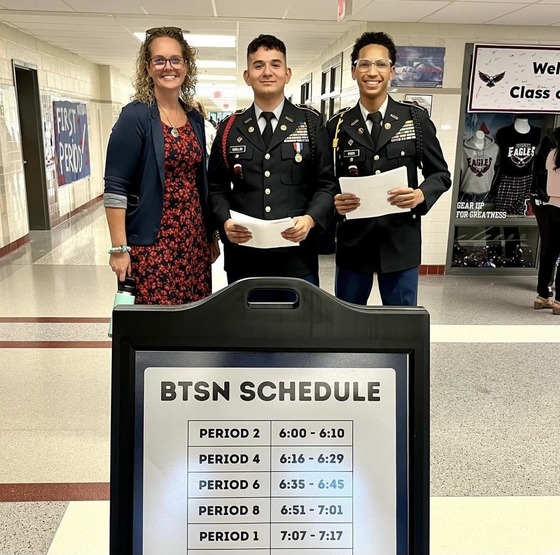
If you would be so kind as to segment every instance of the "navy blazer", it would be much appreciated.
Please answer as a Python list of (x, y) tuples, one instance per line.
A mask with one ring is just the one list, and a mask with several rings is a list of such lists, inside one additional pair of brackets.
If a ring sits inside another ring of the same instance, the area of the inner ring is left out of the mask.
[[(136, 100), (124, 107), (110, 135), (107, 151), (105, 174), (105, 194), (127, 197), (126, 224), (127, 242), (132, 245), (149, 245), (155, 242), (161, 222), (165, 181), (164, 170), (164, 142), (162, 126), (157, 104), (150, 106)], [(186, 113), (201, 148), (203, 160), (196, 177), (196, 184), (199, 194), (204, 217), (209, 235), (212, 229), (206, 208), (208, 197), (204, 119), (198, 111), (191, 109)]]

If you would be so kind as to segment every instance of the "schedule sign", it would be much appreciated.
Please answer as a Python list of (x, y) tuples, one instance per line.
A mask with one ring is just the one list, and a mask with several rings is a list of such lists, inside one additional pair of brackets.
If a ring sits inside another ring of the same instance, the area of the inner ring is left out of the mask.
[[(115, 308), (113, 315), (113, 365), (112, 382), (110, 555), (424, 555), (429, 552), (429, 317), (423, 308), (356, 307), (336, 299), (307, 282), (293, 278), (256, 278), (236, 283), (198, 303), (177, 307), (129, 305)], [(283, 294), (273, 301), (251, 300), (249, 293), (257, 288), (269, 293), (273, 287)], [(297, 294), (296, 302), (284, 300), (286, 288)]]
[(144, 390), (142, 499), (143, 551), (144, 555), (240, 555), (249, 552), (254, 555), (360, 555), (397, 553), (397, 495), (405, 496), (406, 480), (397, 483), (397, 453), (399, 438), (405, 454), (400, 453), (401, 477), (407, 475), (406, 418), (397, 419), (397, 370), (393, 368), (265, 368), (165, 367), (149, 366), (144, 371)]

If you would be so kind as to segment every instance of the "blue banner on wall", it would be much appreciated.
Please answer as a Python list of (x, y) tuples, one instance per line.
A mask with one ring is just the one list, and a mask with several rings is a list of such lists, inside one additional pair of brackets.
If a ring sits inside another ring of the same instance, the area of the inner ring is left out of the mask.
[(59, 186), (71, 183), (90, 175), (90, 158), (86, 104), (82, 103), (66, 101), (53, 101), (53, 114), (56, 166)]

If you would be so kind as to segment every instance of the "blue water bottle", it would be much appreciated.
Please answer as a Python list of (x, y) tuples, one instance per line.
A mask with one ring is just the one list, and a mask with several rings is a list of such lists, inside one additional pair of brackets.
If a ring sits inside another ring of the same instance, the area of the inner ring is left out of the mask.
[[(135, 303), (136, 291), (136, 285), (135, 278), (127, 276), (123, 282), (117, 279), (118, 287), (114, 299), (113, 308), (119, 305), (132, 305)], [(111, 317), (110, 325), (109, 327), (108, 336), (112, 337), (113, 318)]]

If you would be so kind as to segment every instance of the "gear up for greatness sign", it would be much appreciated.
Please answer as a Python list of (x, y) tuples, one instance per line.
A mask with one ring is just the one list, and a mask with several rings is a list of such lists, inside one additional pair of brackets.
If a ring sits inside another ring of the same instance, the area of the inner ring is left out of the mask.
[(560, 46), (474, 45), (469, 95), (468, 112), (544, 113), (560, 113)]

